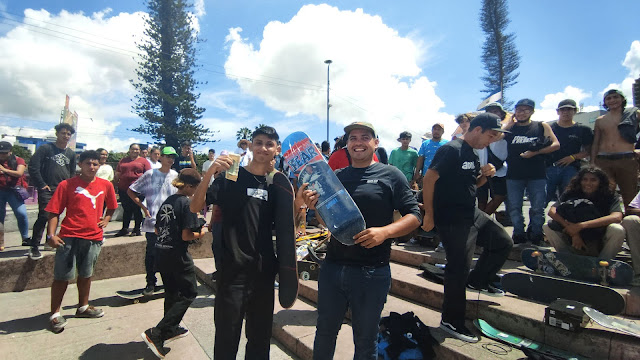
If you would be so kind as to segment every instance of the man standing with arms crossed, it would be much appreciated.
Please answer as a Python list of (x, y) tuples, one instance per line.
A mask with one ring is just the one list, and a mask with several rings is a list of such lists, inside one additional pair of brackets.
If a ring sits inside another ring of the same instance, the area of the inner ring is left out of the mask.
[(48, 215), (45, 210), (59, 183), (75, 174), (76, 168), (76, 156), (73, 149), (67, 148), (70, 138), (75, 132), (72, 126), (66, 123), (62, 123), (55, 126), (56, 138), (56, 142), (45, 144), (39, 147), (34, 154), (29, 163), (28, 170), (33, 182), (38, 190), (38, 202), (39, 208), (38, 217), (33, 227), (30, 249), (28, 255), (30, 259), (35, 260), (41, 259), (42, 255), (38, 248), (47, 223)]
[[(389, 264), (392, 239), (408, 234), (420, 225), (420, 210), (405, 176), (395, 167), (375, 162), (373, 156), (378, 143), (373, 126), (366, 122), (356, 122), (344, 127), (347, 138), (347, 148), (352, 160), (351, 165), (335, 172), (337, 176), (360, 210), (368, 227), (354, 237), (355, 245), (347, 246), (333, 239), (329, 242), (327, 255), (320, 271), (318, 283), (318, 316), (313, 359), (333, 359), (337, 336), (343, 321), (347, 308), (351, 309), (355, 348), (354, 359), (376, 359), (378, 327), (381, 313), (391, 285), (391, 274)], [(308, 207), (314, 210), (318, 199), (316, 191), (305, 190), (303, 196)], [(398, 210), (402, 216), (398, 221), (393, 221), (394, 210)]]
[(595, 120), (594, 137), (591, 153), (591, 162), (603, 169), (608, 174), (613, 190), (618, 184), (625, 208), (626, 208), (637, 193), (638, 164), (634, 150), (638, 128), (638, 119), (640, 115), (640, 111), (636, 108), (625, 109), (627, 101), (622, 92), (613, 88), (604, 93), (604, 107), (608, 112)]
[[(468, 131), (462, 139), (453, 140), (442, 146), (437, 152), (423, 180), (423, 200), (425, 215), (422, 228), (426, 231), (431, 231), (436, 225), (445, 250), (448, 262), (445, 269), (443, 310), (440, 328), (459, 339), (469, 342), (480, 341), (465, 325), (466, 287), (492, 296), (504, 296), (503, 291), (491, 285), (491, 280), (504, 264), (513, 245), (512, 240), (501, 225), (475, 206), (476, 190), (495, 174), (495, 167), (489, 163), (481, 168), (478, 156), (474, 150), (487, 147), (490, 143), (499, 139), (502, 130), (499, 118), (493, 114), (485, 113), (479, 115), (472, 120)], [(483, 246), (484, 250), (473, 271), (469, 273), (476, 244)]]
[(415, 184), (413, 177), (418, 159), (418, 152), (414, 149), (409, 147), (413, 135), (408, 131), (403, 131), (397, 140), (401, 143), (401, 147), (392, 150), (389, 159), (389, 165), (393, 165), (403, 172), (409, 182), (411, 187), (413, 188)]

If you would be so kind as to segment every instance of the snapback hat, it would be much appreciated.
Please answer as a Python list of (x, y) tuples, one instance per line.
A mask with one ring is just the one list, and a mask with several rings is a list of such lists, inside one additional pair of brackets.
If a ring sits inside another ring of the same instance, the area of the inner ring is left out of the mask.
[(481, 127), (483, 131), (486, 130), (495, 130), (501, 132), (510, 132), (502, 129), (501, 119), (497, 115), (490, 113), (485, 112), (476, 116), (470, 123), (469, 131), (476, 127)]
[(7, 153), (11, 151), (12, 147), (11, 143), (10, 143), (6, 141), (1, 141), (0, 144), (0, 153)]
[(432, 129), (437, 126), (438, 126), (442, 129), (444, 130), (444, 128), (445, 128), (443, 123), (435, 123), (432, 125)]
[(351, 131), (355, 129), (362, 129), (367, 130), (372, 132), (374, 137), (376, 136), (375, 130), (372, 124), (368, 122), (353, 122), (345, 127), (344, 130), (346, 135), (348, 136), (350, 132)]
[(558, 110), (562, 108), (570, 108), (577, 109), (577, 105), (575, 101), (571, 99), (566, 99), (559, 102), (557, 109), (559, 109)]
[(499, 109), (503, 115), (503, 116), (506, 115), (506, 112), (503, 107), (501, 103), (497, 102), (492, 102), (485, 106), (484, 108), (485, 112), (488, 108), (499, 108)]
[(173, 147), (169, 146), (166, 146), (162, 149), (161, 154), (164, 155), (169, 155), (178, 156), (177, 152), (176, 151)]
[(527, 106), (532, 108), (533, 110), (535, 107), (535, 103), (533, 100), (526, 98), (520, 100), (516, 103), (515, 108), (516, 108), (520, 106)]

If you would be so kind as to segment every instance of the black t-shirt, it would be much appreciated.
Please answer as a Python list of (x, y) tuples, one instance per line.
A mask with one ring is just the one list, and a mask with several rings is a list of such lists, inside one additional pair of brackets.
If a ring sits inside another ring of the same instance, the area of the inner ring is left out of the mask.
[(253, 175), (243, 167), (240, 167), (237, 182), (225, 179), (224, 173), (217, 177), (208, 189), (206, 203), (218, 205), (222, 214), (222, 230), (223, 258), (222, 265), (226, 274), (235, 273), (234, 277), (244, 277), (257, 271), (275, 271), (276, 260), (273, 247), (272, 235), (273, 213), (271, 200), (268, 195), (268, 187), (265, 176)]
[(173, 166), (172, 164), (172, 168), (176, 170), (178, 173), (182, 170), (186, 168), (191, 168), (191, 158), (187, 156), (187, 157), (180, 155), (175, 159)]
[(198, 223), (197, 214), (191, 212), (189, 208), (191, 200), (186, 196), (179, 194), (175, 194), (168, 197), (161, 206), (158, 212), (155, 225), (158, 231), (155, 247), (155, 256), (156, 266), (159, 271), (170, 271), (193, 267), (193, 261), (188, 252), (188, 242), (182, 240), (182, 229), (194, 229)]
[[(552, 130), (560, 143), (560, 149), (554, 152), (549, 155), (549, 163), (546, 165), (549, 166), (563, 158), (580, 152), (583, 148), (591, 145), (593, 141), (593, 131), (588, 127), (577, 123), (569, 127), (561, 127), (556, 121), (551, 124)], [(571, 165), (579, 167), (580, 161), (576, 160)]]
[(75, 175), (76, 167), (76, 156), (73, 150), (69, 148), (61, 149), (52, 143), (42, 145), (38, 148), (30, 160), (28, 170), (30, 175), (38, 189), (48, 185), (53, 191), (59, 183)]
[[(421, 221), (421, 217), (417, 201), (410, 188), (406, 178), (401, 171), (392, 166), (379, 163), (375, 163), (365, 168), (355, 168), (351, 166), (335, 171), (337, 176), (360, 210), (365, 220), (367, 228), (376, 227), (382, 227), (392, 223), (394, 210), (398, 210), (402, 215), (413, 214)], [(347, 246), (332, 238), (328, 246), (327, 260), (344, 265), (369, 266), (381, 266), (389, 263), (392, 239), (388, 239), (383, 243), (375, 247), (368, 249), (359, 245)]]
[(436, 152), (429, 168), (438, 172), (439, 177), (435, 184), (434, 197), (434, 222), (439, 223), (447, 223), (459, 221), (464, 219), (469, 220), (474, 218), (477, 179), (480, 174), (480, 162), (477, 154), (471, 146), (462, 139), (455, 139), (441, 146)]
[(529, 180), (542, 179), (546, 178), (546, 155), (542, 154), (526, 159), (520, 156), (520, 154), (529, 151), (537, 151), (549, 145), (547, 140), (544, 136), (544, 128), (541, 122), (531, 121), (528, 125), (524, 126), (515, 125), (511, 127), (510, 132), (505, 134), (505, 138), (508, 148), (508, 155), (506, 160), (508, 165), (507, 174), (507, 179), (520, 180)]

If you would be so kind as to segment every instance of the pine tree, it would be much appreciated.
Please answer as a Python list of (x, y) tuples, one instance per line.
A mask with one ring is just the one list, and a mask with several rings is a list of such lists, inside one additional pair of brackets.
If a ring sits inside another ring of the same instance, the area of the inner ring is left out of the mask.
[(212, 133), (197, 123), (205, 109), (197, 106), (196, 102), (200, 95), (196, 90), (198, 83), (194, 77), (196, 50), (195, 45), (199, 41), (192, 26), (192, 20), (187, 10), (193, 5), (185, 0), (147, 0), (149, 16), (146, 20), (145, 34), (148, 39), (136, 45), (142, 54), (136, 72), (137, 80), (130, 80), (136, 90), (135, 103), (132, 107), (134, 112), (144, 120), (144, 124), (132, 130), (150, 135), (156, 140), (177, 148), (182, 141), (189, 140), (195, 143), (208, 141)]
[(508, 88), (516, 84), (519, 73), (515, 71), (519, 68), (520, 56), (515, 45), (515, 36), (513, 33), (505, 34), (506, 29), (509, 24), (507, 2), (506, 0), (483, 0), (483, 4), (480, 16), (480, 22), (482, 30), (486, 35), (486, 37), (482, 48), (483, 52), (481, 57), (486, 75), (481, 77), (485, 87), (481, 92), (491, 94), (502, 91), (502, 104), (507, 105), (511, 104), (506, 101), (505, 92)]

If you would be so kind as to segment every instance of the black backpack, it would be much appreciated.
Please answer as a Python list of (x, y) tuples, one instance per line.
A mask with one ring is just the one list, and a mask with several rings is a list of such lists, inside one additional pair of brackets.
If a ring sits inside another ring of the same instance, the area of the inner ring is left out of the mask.
[(386, 349), (387, 355), (392, 359), (397, 359), (405, 350), (419, 348), (422, 354), (423, 359), (435, 359), (435, 353), (432, 347), (438, 343), (432, 336), (427, 326), (411, 311), (401, 315), (395, 312), (391, 312), (389, 316), (382, 318), (380, 322), (380, 336), (390, 344)]

